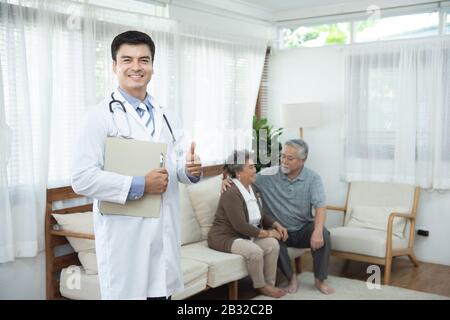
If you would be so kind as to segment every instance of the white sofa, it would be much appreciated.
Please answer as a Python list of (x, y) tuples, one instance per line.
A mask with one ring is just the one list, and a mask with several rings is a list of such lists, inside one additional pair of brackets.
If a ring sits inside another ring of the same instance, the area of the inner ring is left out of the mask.
[[(176, 299), (183, 299), (189, 297), (209, 288), (215, 288), (228, 283), (230, 291), (229, 299), (237, 299), (237, 281), (248, 275), (246, 263), (242, 256), (233, 254), (220, 252), (209, 248), (206, 241), (208, 232), (212, 224), (220, 195), (221, 176), (209, 177), (194, 185), (186, 185), (180, 184), (180, 201), (182, 214), (181, 233), (181, 261), (185, 288), (183, 292), (178, 293), (171, 298)], [(72, 299), (100, 299), (100, 294), (96, 269), (95, 255), (92, 249), (86, 253), (78, 252), (78, 256), (83, 265), (79, 270), (81, 277), (81, 282), (78, 287), (71, 284), (70, 278), (74, 271), (70, 267), (62, 269), (59, 288), (61, 296)], [(289, 248), (289, 253), (292, 259), (299, 257), (308, 249), (299, 249)], [(78, 230), (69, 231), (89, 233), (89, 230)], [(72, 245), (74, 239), (67, 238)]]

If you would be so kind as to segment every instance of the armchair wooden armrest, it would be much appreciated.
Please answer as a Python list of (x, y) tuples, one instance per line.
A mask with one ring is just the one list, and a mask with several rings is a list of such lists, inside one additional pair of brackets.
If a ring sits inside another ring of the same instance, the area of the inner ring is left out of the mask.
[(329, 205), (325, 207), (327, 208), (325, 209), (330, 210), (337, 211), (341, 211), (345, 213), (348, 210), (344, 207), (336, 206), (332, 205)]
[(415, 216), (412, 214), (408, 213), (404, 213), (392, 212), (389, 217), (389, 222), (387, 223), (391, 223), (391, 219), (393, 221), (394, 218), (397, 217), (401, 217), (409, 219), (415, 219)]
[(393, 233), (393, 222), (395, 217), (405, 218), (411, 220), (415, 220), (415, 216), (412, 214), (400, 213), (396, 212), (392, 212), (389, 216), (388, 222), (388, 226), (387, 231), (388, 238), (391, 238)]
[(51, 230), (48, 232), (52, 235), (59, 236), (70, 237), (86, 239), (95, 240), (95, 236), (93, 234), (79, 233), (67, 231), (61, 231)]
[(342, 224), (343, 226), (345, 221), (347, 209), (348, 208), (344, 207), (331, 205), (327, 205), (326, 208), (326, 210), (339, 211), (341, 211), (343, 214)]
[(403, 218), (407, 219), (411, 221), (411, 227), (409, 237), (409, 243), (408, 248), (412, 248), (413, 241), (414, 239), (414, 235), (415, 215), (411, 213), (404, 213), (392, 212), (389, 216), (387, 230), (387, 253), (392, 254), (393, 249), (392, 248), (393, 226), (393, 222), (395, 217)]

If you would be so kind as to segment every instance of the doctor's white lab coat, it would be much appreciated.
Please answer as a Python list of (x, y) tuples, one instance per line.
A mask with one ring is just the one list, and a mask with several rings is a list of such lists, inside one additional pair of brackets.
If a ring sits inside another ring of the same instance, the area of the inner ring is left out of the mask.
[[(182, 273), (180, 263), (180, 208), (178, 193), (178, 182), (191, 183), (185, 172), (186, 147), (179, 124), (173, 116), (161, 107), (151, 97), (155, 119), (155, 133), (153, 138), (135, 110), (123, 97), (117, 89), (113, 96), (123, 103), (126, 109), (132, 138), (147, 141), (163, 142), (168, 144), (168, 149), (165, 166), (169, 174), (169, 184), (162, 198), (160, 218), (148, 218), (117, 215), (103, 215), (98, 212), (98, 201), (109, 201), (123, 204), (127, 201), (127, 197), (133, 177), (110, 172), (103, 171), (105, 141), (108, 136), (117, 136), (118, 130), (108, 106), (111, 99), (107, 99), (89, 111), (81, 125), (74, 152), (72, 175), (72, 186), (75, 192), (94, 199), (94, 219), (95, 241), (99, 280), (102, 299), (144, 299), (148, 297), (170, 296), (183, 289)], [(178, 142), (174, 145), (169, 129), (163, 118), (164, 111)], [(117, 121), (119, 125), (124, 125), (123, 121)], [(122, 111), (115, 109), (116, 113)]]

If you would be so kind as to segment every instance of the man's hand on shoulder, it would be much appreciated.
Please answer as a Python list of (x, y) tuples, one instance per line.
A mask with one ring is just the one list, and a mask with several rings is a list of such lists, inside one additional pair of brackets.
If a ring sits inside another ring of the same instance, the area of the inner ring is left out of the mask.
[(221, 193), (223, 193), (229, 189), (227, 188), (230, 188), (233, 184), (233, 180), (232, 182), (231, 178), (228, 177), (226, 178), (222, 181), (221, 189)]

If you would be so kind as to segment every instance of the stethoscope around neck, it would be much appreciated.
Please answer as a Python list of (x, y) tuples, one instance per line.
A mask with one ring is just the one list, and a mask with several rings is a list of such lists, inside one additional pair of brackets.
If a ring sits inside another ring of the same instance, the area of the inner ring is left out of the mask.
[[(126, 109), (124, 105), (121, 101), (115, 99), (114, 96), (114, 92), (112, 92), (111, 95), (111, 100), (109, 103), (109, 109), (113, 116), (113, 119), (116, 125), (118, 131), (118, 135), (124, 138), (131, 138), (131, 133), (129, 121)], [(114, 111), (114, 104), (118, 104), (123, 113), (124, 118), (126, 118), (126, 122), (127, 130), (123, 132), (123, 125), (119, 125), (116, 117), (117, 115)], [(173, 141), (174, 145), (176, 141), (173, 131), (167, 118), (165, 114), (163, 114), (163, 117), (171, 134)]]

